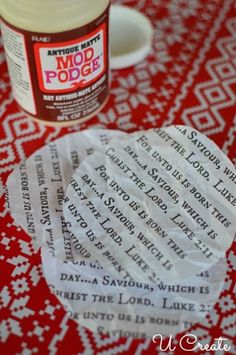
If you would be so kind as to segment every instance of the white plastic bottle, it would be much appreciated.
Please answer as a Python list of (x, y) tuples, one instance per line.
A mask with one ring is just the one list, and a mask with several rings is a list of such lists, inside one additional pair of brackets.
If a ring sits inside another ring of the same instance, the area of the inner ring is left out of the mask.
[(109, 14), (110, 0), (1, 0), (0, 11), (2, 20), (1, 25), (3, 40), (14, 96), (20, 107), (32, 118), (48, 125), (57, 125), (66, 126), (89, 119), (101, 109), (107, 100), (109, 92)]

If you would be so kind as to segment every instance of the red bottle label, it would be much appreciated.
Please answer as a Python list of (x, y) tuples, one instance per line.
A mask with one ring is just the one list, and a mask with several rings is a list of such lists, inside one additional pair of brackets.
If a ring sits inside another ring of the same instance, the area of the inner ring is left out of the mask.
[(3, 39), (14, 95), (21, 108), (36, 118), (49, 123), (62, 123), (80, 120), (92, 115), (101, 108), (108, 96), (109, 90), (109, 57), (108, 52), (109, 20), (109, 6), (101, 16), (92, 22), (80, 28), (60, 33), (36, 33), (18, 29), (6, 22), (2, 22)]

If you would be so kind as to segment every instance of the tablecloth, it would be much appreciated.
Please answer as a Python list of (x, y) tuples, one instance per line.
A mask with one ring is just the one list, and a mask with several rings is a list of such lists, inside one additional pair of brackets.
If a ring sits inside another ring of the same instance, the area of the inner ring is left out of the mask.
[[(163, 351), (149, 339), (144, 340), (124, 339), (93, 334), (88, 330), (70, 320), (62, 307), (50, 291), (42, 274), (40, 254), (34, 251), (30, 238), (14, 223), (5, 206), (3, 193), (4, 185), (8, 176), (17, 164), (43, 145), (65, 134), (90, 127), (109, 128), (130, 131), (179, 124), (189, 125), (204, 133), (219, 145), (235, 164), (236, 162), (236, 0), (127, 0), (114, 2), (133, 6), (150, 17), (155, 30), (153, 49), (147, 59), (134, 67), (125, 70), (112, 72), (112, 87), (109, 101), (101, 113), (86, 123), (68, 128), (47, 128), (28, 119), (18, 108), (12, 96), (2, 44), (0, 50), (0, 240), (0, 310), (0, 353), (4, 355), (11, 354), (109, 354), (183, 354), (178, 342), (181, 335), (176, 336), (172, 342), (177, 346), (175, 351)], [(218, 337), (225, 337), (232, 349), (226, 354), (236, 354), (235, 345), (236, 314), (235, 293), (236, 257), (235, 259), (235, 243), (227, 254), (228, 262), (228, 269), (224, 288), (214, 308), (202, 323), (189, 328), (187, 332), (196, 335), (201, 342), (210, 344)], [(222, 350), (215, 353), (224, 354)]]

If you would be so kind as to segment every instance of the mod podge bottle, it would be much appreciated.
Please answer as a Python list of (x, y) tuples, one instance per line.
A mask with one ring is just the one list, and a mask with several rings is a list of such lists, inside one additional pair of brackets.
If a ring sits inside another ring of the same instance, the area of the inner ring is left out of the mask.
[(49, 125), (70, 125), (90, 118), (102, 108), (108, 98), (109, 90), (109, 48), (108, 44), (109, 28), (109, 10), (110, 0), (1, 0), (0, 6), (2, 35), (14, 96), (20, 107), (32, 118)]

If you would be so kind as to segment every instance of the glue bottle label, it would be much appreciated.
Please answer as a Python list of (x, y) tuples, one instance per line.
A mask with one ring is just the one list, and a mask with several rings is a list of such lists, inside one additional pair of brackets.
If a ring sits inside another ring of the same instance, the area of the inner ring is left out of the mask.
[(108, 8), (101, 16), (92, 22), (80, 28), (60, 33), (35, 33), (16, 28), (2, 20), (2, 29), (4, 45), (14, 94), (16, 100), (23, 110), (36, 118), (53, 123), (69, 122), (75, 120), (83, 119), (98, 111), (108, 97), (109, 87), (108, 31), (109, 21), (109, 13)]

